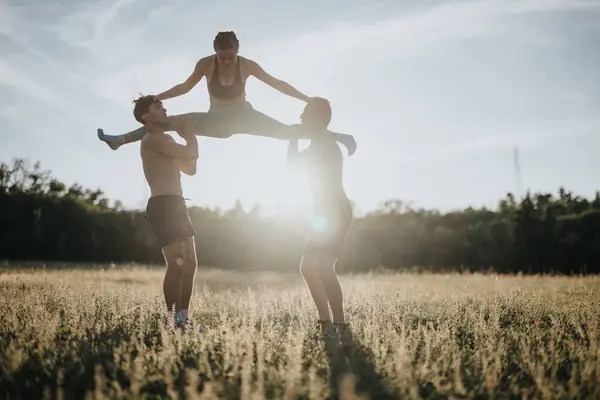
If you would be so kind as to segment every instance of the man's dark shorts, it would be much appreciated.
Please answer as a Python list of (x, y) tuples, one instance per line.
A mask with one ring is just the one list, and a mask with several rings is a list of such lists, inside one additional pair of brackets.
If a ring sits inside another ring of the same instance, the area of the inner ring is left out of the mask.
[(150, 225), (156, 236), (160, 246), (164, 247), (172, 243), (183, 241), (194, 236), (196, 232), (191, 223), (186, 207), (185, 200), (182, 196), (172, 195), (161, 195), (159, 196), (151, 197), (148, 201), (146, 212)]
[(342, 252), (347, 234), (352, 224), (353, 218), (353, 212), (350, 204), (343, 203), (332, 210), (322, 210), (315, 213), (315, 219), (311, 224), (312, 235), (307, 239), (305, 246), (305, 253), (324, 254), (331, 256), (339, 257)]

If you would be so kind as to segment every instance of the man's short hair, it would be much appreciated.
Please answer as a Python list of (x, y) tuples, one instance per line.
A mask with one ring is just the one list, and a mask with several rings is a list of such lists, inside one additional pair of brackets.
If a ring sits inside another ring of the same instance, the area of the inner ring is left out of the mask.
[(157, 96), (153, 95), (145, 95), (147, 96), (139, 95), (141, 96), (133, 101), (134, 107), (133, 114), (136, 120), (142, 124), (146, 124), (141, 117), (148, 112), (150, 105), (157, 103), (161, 103)]
[(323, 125), (326, 129), (331, 121), (332, 115), (332, 110), (329, 101), (323, 98), (318, 97), (312, 98), (307, 106), (312, 108), (312, 112), (314, 116), (314, 121)]

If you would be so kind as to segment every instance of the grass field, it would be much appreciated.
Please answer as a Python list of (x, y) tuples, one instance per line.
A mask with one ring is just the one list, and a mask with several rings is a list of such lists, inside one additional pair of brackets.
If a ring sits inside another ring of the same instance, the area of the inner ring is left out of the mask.
[(316, 314), (307, 290), (297, 274), (238, 273), (199, 269), (191, 311), (194, 324), (206, 331), (182, 335), (165, 332), (161, 269), (113, 269), (104, 270), (0, 271), (0, 388), (3, 399), (72, 398), (166, 398), (281, 399), (370, 398), (376, 399), (451, 398), (600, 398), (600, 278), (500, 277), (485, 275), (366, 275), (341, 277), (354, 339), (344, 348), (335, 340), (316, 339), (314, 324)]

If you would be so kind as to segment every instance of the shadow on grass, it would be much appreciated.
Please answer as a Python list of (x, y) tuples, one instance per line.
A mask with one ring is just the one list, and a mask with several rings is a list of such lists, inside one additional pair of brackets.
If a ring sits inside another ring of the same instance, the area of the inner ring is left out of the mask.
[(343, 390), (346, 388), (347, 381), (343, 381), (345, 377), (353, 377), (355, 386), (353, 391), (358, 395), (366, 395), (371, 399), (383, 400), (400, 398), (396, 394), (391, 391), (385, 381), (385, 377), (378, 373), (373, 362), (374, 355), (370, 350), (355, 339), (349, 327), (347, 331), (341, 338), (341, 342), (336, 338), (324, 338), (325, 350), (330, 366), (330, 384), (332, 395), (332, 399), (340, 399)]

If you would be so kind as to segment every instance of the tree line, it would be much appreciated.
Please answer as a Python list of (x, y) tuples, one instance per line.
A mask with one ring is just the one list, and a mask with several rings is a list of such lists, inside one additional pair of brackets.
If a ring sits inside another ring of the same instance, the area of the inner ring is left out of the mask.
[[(386, 201), (378, 210), (356, 219), (347, 238), (345, 250), (338, 264), (341, 271), (368, 271), (380, 268), (389, 270), (470, 271), (492, 270), (501, 273), (600, 273), (600, 192), (592, 199), (582, 198), (561, 187), (557, 193), (528, 193), (519, 201), (510, 193), (500, 200), (495, 209), (473, 208), (444, 213), (434, 210), (416, 209), (399, 200)], [(114, 262), (163, 263), (162, 257), (143, 210), (125, 210), (119, 200), (111, 203), (100, 189), (92, 190), (77, 184), (68, 186), (41, 168), (39, 162), (32, 165), (26, 160), (18, 159), (8, 163), (0, 163), (0, 259), (17, 261), (32, 260), (71, 262)], [(198, 232), (196, 236), (199, 265), (225, 268), (291, 270), (298, 267), (304, 244), (293, 220), (283, 216), (264, 216), (255, 208), (247, 213), (239, 203), (232, 209), (226, 211), (196, 207), (190, 208), (190, 217)]]

